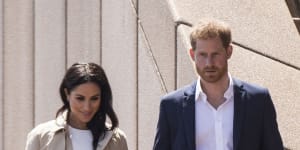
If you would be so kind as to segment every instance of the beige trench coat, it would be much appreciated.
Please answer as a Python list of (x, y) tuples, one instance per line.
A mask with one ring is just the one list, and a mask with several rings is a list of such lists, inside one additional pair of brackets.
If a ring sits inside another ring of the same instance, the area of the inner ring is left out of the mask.
[[(28, 134), (27, 139), (25, 150), (73, 150), (66, 122), (66, 113), (67, 115), (66, 111), (64, 114), (60, 116), (55, 120), (50, 121), (39, 125), (36, 127)], [(128, 150), (125, 134), (119, 129), (117, 128), (112, 131), (107, 131), (103, 140), (100, 140), (98, 144), (97, 150)]]

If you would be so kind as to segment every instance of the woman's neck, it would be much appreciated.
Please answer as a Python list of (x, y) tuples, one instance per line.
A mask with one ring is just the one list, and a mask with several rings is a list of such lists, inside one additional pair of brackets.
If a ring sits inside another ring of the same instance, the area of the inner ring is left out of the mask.
[(77, 120), (73, 117), (76, 117), (71, 114), (73, 113), (69, 113), (67, 121), (68, 125), (69, 125), (74, 128), (83, 130), (87, 130), (88, 128), (86, 123), (81, 123), (83, 122), (75, 121)]

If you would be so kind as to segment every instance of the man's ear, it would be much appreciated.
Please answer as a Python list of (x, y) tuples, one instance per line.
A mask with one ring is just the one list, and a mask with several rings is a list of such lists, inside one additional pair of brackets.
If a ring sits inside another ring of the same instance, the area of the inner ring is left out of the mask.
[(230, 59), (232, 55), (233, 49), (233, 47), (231, 43), (227, 48), (226, 51), (227, 55), (227, 59)]
[(189, 50), (189, 54), (192, 60), (195, 61), (195, 52), (192, 48)]

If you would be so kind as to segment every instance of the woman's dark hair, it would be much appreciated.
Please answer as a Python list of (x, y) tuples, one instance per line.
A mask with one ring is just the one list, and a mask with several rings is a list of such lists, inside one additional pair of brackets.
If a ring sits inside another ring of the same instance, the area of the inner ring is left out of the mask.
[[(107, 78), (103, 69), (98, 65), (94, 63), (75, 63), (68, 69), (63, 79), (59, 90), (61, 98), (63, 105), (57, 112), (56, 117), (67, 109), (70, 113), (70, 108), (69, 104), (65, 90), (69, 93), (75, 88), (80, 85), (89, 82), (96, 83), (99, 87), (101, 91), (101, 102), (100, 107), (96, 113), (93, 117), (90, 122), (87, 123), (87, 127), (91, 130), (93, 137), (93, 146), (95, 150), (96, 150), (100, 136), (105, 134), (105, 131), (112, 130), (118, 126), (118, 119), (112, 107), (112, 92)], [(105, 124), (107, 115), (111, 121), (111, 127), (107, 127)]]

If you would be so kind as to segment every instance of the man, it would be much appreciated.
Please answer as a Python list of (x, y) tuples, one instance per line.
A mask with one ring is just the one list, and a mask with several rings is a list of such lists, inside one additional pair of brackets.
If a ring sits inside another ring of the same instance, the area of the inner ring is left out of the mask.
[(224, 23), (216, 20), (207, 20), (202, 22), (194, 28), (190, 36), (191, 44), (192, 48), (188, 51), (193, 62), (196, 70), (199, 76), (198, 80), (191, 84), (168, 94), (162, 98), (160, 105), (160, 110), (154, 146), (153, 150), (283, 150), (283, 146), (276, 119), (276, 112), (269, 93), (267, 89), (232, 78), (228, 71), (228, 61), (232, 55), (231, 34), (230, 28)]

